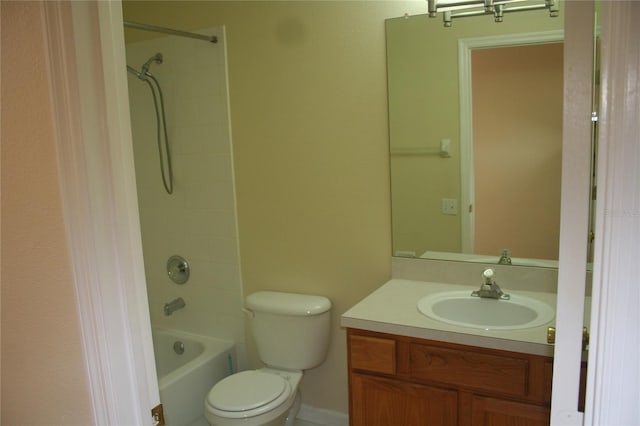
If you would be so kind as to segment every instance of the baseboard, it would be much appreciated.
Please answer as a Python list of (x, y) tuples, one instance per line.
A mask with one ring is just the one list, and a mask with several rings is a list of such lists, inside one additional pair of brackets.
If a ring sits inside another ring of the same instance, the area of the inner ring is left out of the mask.
[(317, 408), (304, 404), (302, 404), (298, 413), (297, 418), (306, 421), (325, 426), (349, 426), (349, 419), (347, 414), (335, 411)]

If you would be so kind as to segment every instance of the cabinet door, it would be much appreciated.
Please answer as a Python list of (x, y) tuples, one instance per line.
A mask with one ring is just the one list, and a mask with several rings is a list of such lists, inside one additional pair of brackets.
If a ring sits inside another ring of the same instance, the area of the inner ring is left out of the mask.
[(457, 391), (448, 390), (358, 374), (351, 374), (351, 426), (425, 426), (451, 426), (457, 424)]
[(550, 408), (534, 405), (478, 396), (474, 396), (472, 404), (472, 426), (548, 426), (550, 423)]

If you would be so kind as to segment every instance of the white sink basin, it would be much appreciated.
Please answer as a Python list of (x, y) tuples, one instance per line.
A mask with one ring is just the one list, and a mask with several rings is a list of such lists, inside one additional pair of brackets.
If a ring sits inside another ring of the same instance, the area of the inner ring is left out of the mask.
[(474, 297), (470, 295), (471, 291), (446, 291), (426, 296), (419, 300), (417, 306), (419, 311), (427, 317), (443, 322), (459, 326), (489, 330), (503, 330), (532, 328), (544, 325), (553, 320), (555, 316), (555, 310), (549, 305), (541, 301), (528, 297), (511, 294), (510, 300), (502, 300)]

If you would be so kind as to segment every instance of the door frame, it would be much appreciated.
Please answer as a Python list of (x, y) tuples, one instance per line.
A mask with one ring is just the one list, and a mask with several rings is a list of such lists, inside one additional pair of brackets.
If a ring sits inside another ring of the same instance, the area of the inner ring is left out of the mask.
[(564, 82), (561, 214), (556, 321), (556, 340), (554, 354), (553, 385), (551, 407), (551, 424), (556, 425), (583, 425), (584, 415), (578, 409), (586, 289), (591, 170), (591, 149), (594, 46), (594, 1), (572, 1), (565, 1)]
[(458, 39), (459, 106), (460, 112), (460, 159), (461, 181), (461, 243), (462, 253), (472, 253), (475, 241), (475, 194), (473, 130), (472, 93), (472, 53), (474, 49), (556, 43), (564, 40), (564, 30), (558, 30), (509, 34)]

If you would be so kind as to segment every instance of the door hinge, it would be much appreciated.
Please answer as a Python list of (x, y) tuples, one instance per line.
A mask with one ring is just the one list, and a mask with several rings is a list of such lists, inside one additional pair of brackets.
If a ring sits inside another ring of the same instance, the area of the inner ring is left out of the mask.
[(163, 405), (159, 404), (151, 410), (152, 417), (154, 426), (165, 426), (165, 422), (163, 410)]
[[(552, 344), (556, 344), (556, 328), (552, 326), (547, 328), (547, 343)], [(589, 341), (590, 337), (589, 332), (587, 327), (583, 327), (582, 342), (582, 350), (584, 351), (588, 349)]]

